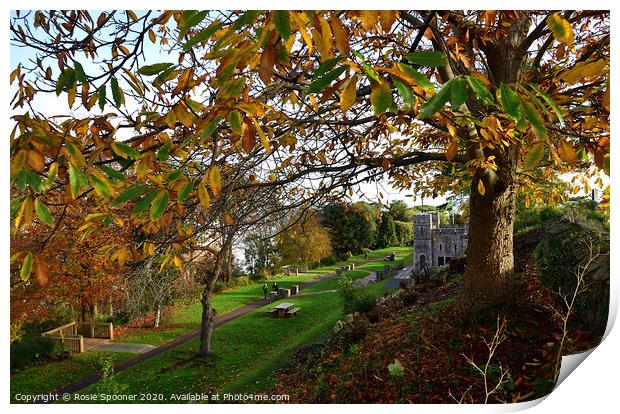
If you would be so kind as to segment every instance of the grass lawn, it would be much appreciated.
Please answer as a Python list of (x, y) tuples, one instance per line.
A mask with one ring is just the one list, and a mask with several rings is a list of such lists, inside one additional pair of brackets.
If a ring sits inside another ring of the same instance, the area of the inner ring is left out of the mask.
[[(341, 298), (337, 293), (330, 292), (314, 295), (302, 296), (287, 300), (302, 308), (297, 317), (282, 319), (269, 317), (266, 312), (274, 305), (271, 304), (231, 321), (215, 330), (213, 341), (213, 349), (217, 357), (216, 363), (196, 356), (198, 338), (119, 373), (116, 378), (119, 383), (127, 386), (131, 393), (161, 393), (166, 397), (172, 393), (216, 392), (223, 393), (249, 393), (267, 391), (273, 386), (275, 379), (274, 372), (285, 364), (291, 355), (291, 351), (301, 345), (319, 340), (327, 335), (337, 320), (343, 317)], [(389, 291), (383, 287), (389, 279), (364, 288), (379, 298)], [(96, 391), (96, 384), (79, 392), (88, 394)]]
[[(142, 392), (170, 394), (174, 393), (203, 392), (207, 390), (218, 392), (237, 389), (246, 390), (249, 383), (255, 389), (261, 388), (273, 380), (270, 376), (274, 369), (282, 363), (282, 358), (289, 353), (291, 349), (313, 340), (331, 327), (343, 315), (339, 295), (331, 293), (296, 298), (291, 301), (302, 309), (297, 317), (281, 319), (268, 316), (267, 311), (272, 305), (266, 306), (229, 322), (215, 329), (213, 340), (213, 349), (218, 359), (214, 365), (207, 359), (196, 357), (198, 338), (119, 373), (117, 379), (119, 383), (126, 384), (133, 394)], [(96, 390), (95, 384), (80, 393), (90, 393)]]
[(104, 358), (109, 358), (115, 363), (119, 363), (135, 355), (130, 353), (110, 352), (101, 352), (93, 351), (88, 353), (77, 354), (68, 359), (51, 362), (37, 366), (30, 367), (11, 375), (10, 386), (11, 402), (17, 402), (14, 398), (15, 394), (19, 393), (24, 394), (42, 394), (50, 392), (79, 379), (83, 377), (100, 371), (101, 367), (101, 360)]
[[(201, 305), (198, 301), (194, 303), (175, 307), (169, 315), (164, 315), (164, 324), (159, 328), (135, 328), (123, 335), (115, 338), (116, 342), (137, 343), (142, 343), (154, 345), (159, 345), (174, 339), (197, 328), (201, 318)], [(375, 262), (359, 266), (360, 270), (374, 271), (383, 269), (383, 259), (386, 255), (396, 252), (399, 259), (397, 262), (384, 262), (393, 264), (404, 260), (407, 254), (411, 262), (412, 248), (407, 246), (400, 246), (376, 250), (369, 253), (366, 260), (363, 255), (354, 256), (346, 261), (340, 262), (334, 265), (314, 269), (306, 273), (301, 273), (297, 276), (293, 275), (288, 276), (280, 275), (267, 283), (271, 287), (272, 282), (277, 282), (279, 287), (286, 288), (296, 284), (302, 284), (322, 275), (334, 272), (339, 268), (347, 264), (373, 260)], [(263, 297), (262, 283), (256, 283), (248, 286), (226, 290), (212, 297), (212, 302), (219, 315), (232, 311)], [(314, 291), (335, 289), (337, 285), (335, 277), (322, 282), (305, 290), (306, 291)], [(354, 274), (364, 278), (367, 272)]]
[[(314, 292), (326, 290), (333, 290), (338, 288), (338, 277), (333, 277), (318, 283), (303, 290), (303, 292)], [(358, 270), (352, 270), (344, 273), (345, 276), (352, 280), (356, 280), (367, 276), (370, 274), (368, 271)]]

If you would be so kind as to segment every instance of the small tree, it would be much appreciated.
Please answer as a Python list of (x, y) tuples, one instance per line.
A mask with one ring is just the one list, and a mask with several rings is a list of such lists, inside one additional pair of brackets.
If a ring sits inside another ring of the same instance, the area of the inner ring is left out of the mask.
[(277, 249), (282, 259), (282, 264), (303, 263), (303, 264), (317, 262), (321, 259), (332, 254), (332, 244), (328, 229), (321, 225), (316, 214), (311, 213), (310, 217), (305, 220), (300, 221), (286, 231), (279, 234), (277, 238)]
[(394, 221), (389, 213), (383, 214), (377, 238), (377, 247), (383, 248), (398, 244)]

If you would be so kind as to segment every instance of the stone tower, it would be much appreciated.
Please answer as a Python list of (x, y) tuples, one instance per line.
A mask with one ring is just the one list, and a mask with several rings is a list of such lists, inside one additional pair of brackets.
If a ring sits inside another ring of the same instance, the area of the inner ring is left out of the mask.
[(421, 270), (424, 264), (428, 264), (429, 268), (433, 266), (435, 262), (433, 259), (433, 230), (439, 228), (439, 217), (437, 212), (429, 212), (431, 213), (417, 214), (413, 217), (414, 223), (414, 270), (417, 271)]

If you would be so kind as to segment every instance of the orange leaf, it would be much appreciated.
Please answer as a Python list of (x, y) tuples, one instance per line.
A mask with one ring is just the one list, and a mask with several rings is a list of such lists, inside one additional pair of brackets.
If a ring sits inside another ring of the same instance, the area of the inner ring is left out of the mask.
[(477, 188), (479, 193), (484, 196), (485, 194), (485, 187), (483, 182), (481, 181), (483, 180), (478, 180), (478, 183)]
[(254, 125), (250, 118), (245, 117), (243, 121), (242, 130), (242, 147), (245, 152), (249, 154), (253, 149), (257, 142), (256, 137), (256, 130)]
[(337, 48), (342, 55), (348, 55), (350, 51), (349, 44), (349, 33), (343, 25), (338, 16), (332, 15), (330, 20), (332, 29), (335, 39)]
[(277, 54), (274, 45), (269, 44), (265, 47), (261, 57), (259, 69), (259, 77), (266, 85), (270, 84), (273, 76), (276, 59)]
[(452, 161), (456, 155), (458, 150), (458, 142), (456, 141), (451, 141), (446, 148), (446, 157), (448, 161)]
[(36, 254), (34, 258), (35, 264), (35, 270), (36, 280), (38, 284), (42, 287), (46, 286), (48, 282), (48, 267), (42, 255)]

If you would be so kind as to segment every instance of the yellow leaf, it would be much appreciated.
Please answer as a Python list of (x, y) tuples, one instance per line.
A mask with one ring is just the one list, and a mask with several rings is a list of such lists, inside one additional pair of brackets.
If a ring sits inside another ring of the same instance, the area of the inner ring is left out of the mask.
[(377, 11), (369, 10), (365, 10), (360, 12), (360, 16), (362, 21), (362, 25), (365, 30), (371, 30), (376, 26), (377, 22)]
[(562, 139), (558, 145), (558, 152), (561, 158), (568, 163), (572, 164), (577, 160), (577, 156), (573, 146), (566, 141)]
[(309, 95), (308, 97), (314, 110), (317, 112), (319, 111), (319, 107), (315, 97), (313, 95)]
[(70, 110), (73, 106), (75, 101), (77, 91), (77, 87), (75, 84), (73, 87), (69, 89), (67, 93), (68, 103)]
[(184, 265), (182, 259), (178, 256), (175, 255), (173, 258), (173, 261), (175, 265), (179, 270), (179, 271), (184, 272)]
[(27, 159), (28, 163), (32, 168), (33, 169), (38, 172), (42, 172), (44, 170), (45, 164), (44, 156), (40, 153), (38, 151), (30, 150), (27, 153)]
[(357, 76), (355, 75), (345, 82), (344, 89), (340, 96), (340, 107), (342, 112), (346, 112), (355, 102), (357, 97), (356, 94)]
[(202, 209), (208, 210), (210, 206), (210, 195), (209, 197), (208, 191), (205, 185), (201, 182), (198, 186), (198, 194), (200, 205), (204, 208)]
[(271, 147), (268, 141), (264, 132), (257, 121), (254, 118), (253, 121), (261, 143), (267, 152), (267, 153), (271, 153)]
[(313, 46), (312, 39), (306, 29), (305, 25), (301, 19), (297, 12), (291, 11), (290, 15), (295, 23), (302, 37), (308, 48), (308, 55), (312, 54), (313, 50)]
[(604, 59), (592, 62), (579, 62), (571, 69), (565, 71), (560, 74), (560, 78), (567, 82), (569, 84), (573, 84), (591, 77), (597, 77), (606, 74), (608, 70), (607, 66), (610, 63)]
[(224, 215), (224, 219), (226, 223), (226, 224), (231, 225), (234, 223), (234, 220), (232, 216), (229, 212), (225, 212)]
[(477, 188), (479, 193), (484, 196), (485, 194), (485, 187), (483, 181), (479, 179), (478, 182)]
[(208, 176), (209, 182), (213, 195), (217, 197), (221, 191), (221, 176), (219, 168), (217, 165), (214, 165), (209, 168), (208, 172)]
[(569, 46), (571, 46), (573, 42), (574, 38), (573, 30), (569, 22), (557, 13), (553, 13), (547, 17), (546, 21), (547, 25), (550, 29), (556, 39), (560, 41)]

